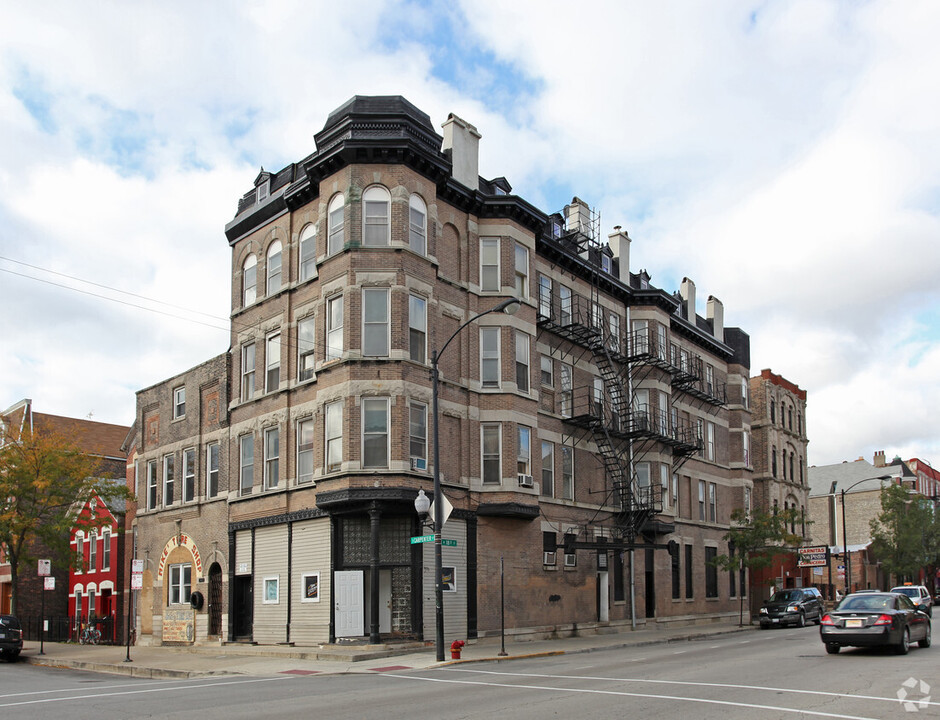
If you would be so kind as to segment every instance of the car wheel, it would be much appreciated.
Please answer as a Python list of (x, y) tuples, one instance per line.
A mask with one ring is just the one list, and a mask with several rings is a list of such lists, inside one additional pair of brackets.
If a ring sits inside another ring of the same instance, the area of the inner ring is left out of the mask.
[(918, 642), (919, 647), (924, 648), (930, 647), (931, 643), (931, 626), (929, 622), (926, 625), (926, 633), (923, 639)]
[(816, 617), (814, 620), (814, 624), (820, 627), (821, 623), (822, 614), (820, 610), (820, 612), (818, 612)]
[(841, 648), (841, 646), (837, 644), (833, 643), (826, 643), (826, 650), (828, 654), (838, 654)]
[(909, 628), (905, 627), (902, 633), (901, 639), (895, 649), (896, 654), (903, 655), (908, 653), (910, 645), (910, 632)]
[(801, 611), (798, 618), (797, 625), (799, 628), (805, 627), (806, 621), (805, 617), (805, 613)]

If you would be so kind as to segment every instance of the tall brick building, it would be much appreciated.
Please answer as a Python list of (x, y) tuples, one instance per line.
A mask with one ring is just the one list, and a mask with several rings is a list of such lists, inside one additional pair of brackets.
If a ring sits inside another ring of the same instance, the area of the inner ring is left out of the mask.
[[(444, 611), (446, 640), (495, 634), (500, 628), (500, 568), (505, 570), (505, 626), (520, 634), (635, 623), (687, 622), (735, 614), (742, 585), (707, 562), (728, 550), (723, 541), (731, 512), (750, 496), (749, 336), (725, 325), (721, 301), (709, 296), (704, 318), (696, 313), (696, 285), (686, 277), (676, 294), (654, 287), (647, 272), (630, 272), (628, 235), (618, 227), (602, 238), (595, 213), (577, 197), (562, 212), (547, 214), (513, 193), (506, 179), (478, 176), (478, 131), (452, 115), (439, 136), (427, 115), (401, 97), (356, 97), (329, 115), (311, 155), (274, 173), (260, 172), (225, 231), (232, 250), (231, 341), (228, 352), (138, 394), (136, 456), (141, 498), (135, 522), (139, 557), (146, 561), (139, 622), (144, 642), (200, 642), (210, 638), (310, 644), (346, 637), (433, 637), (435, 582), (431, 546), (408, 541), (424, 533), (413, 503), (420, 489), (431, 495), (433, 465), (430, 360), (451, 339), (440, 359), (440, 434), (442, 490), (454, 509), (444, 527)], [(515, 296), (520, 308), (512, 316), (488, 311)]]

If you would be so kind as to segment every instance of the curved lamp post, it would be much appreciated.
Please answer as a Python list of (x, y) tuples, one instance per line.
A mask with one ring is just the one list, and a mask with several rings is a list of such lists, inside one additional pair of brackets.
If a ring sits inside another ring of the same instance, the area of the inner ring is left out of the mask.
[[(842, 508), (843, 544), (845, 559), (846, 570), (845, 595), (849, 594), (851, 586), (851, 560), (847, 542), (846, 529), (845, 495), (847, 491), (864, 482), (875, 480), (883, 481), (892, 479), (895, 476), (889, 475), (882, 475), (876, 477), (864, 478), (841, 490)], [(831, 488), (834, 493), (837, 481), (834, 481)]]
[[(439, 381), (438, 361), (441, 355), (455, 337), (472, 322), (490, 313), (501, 312), (511, 315), (515, 314), (521, 305), (517, 298), (511, 298), (501, 302), (492, 308), (474, 316), (460, 325), (439, 350), (432, 350), (431, 357), (433, 435), (433, 481), (434, 515), (433, 521), (434, 537), (436, 651), (437, 661), (441, 662), (445, 660), (442, 569), (442, 543), (443, 507), (440, 480), (438, 387)], [(430, 501), (421, 489), (415, 501), (415, 509), (423, 519), (429, 513)]]

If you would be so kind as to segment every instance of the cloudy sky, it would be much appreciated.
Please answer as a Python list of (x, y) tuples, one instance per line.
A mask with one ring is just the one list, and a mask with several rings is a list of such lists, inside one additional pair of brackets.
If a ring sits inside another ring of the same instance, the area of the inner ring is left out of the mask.
[(767, 0), (699, 2), (403, 1), (341, 3), (306, 0), (275, 2), (0, 2), (0, 408), (30, 396), (38, 411), (124, 424), (134, 421), (135, 392), (227, 350), (230, 258), (223, 230), (261, 166), (274, 171), (309, 154), (329, 112), (355, 94), (402, 94), (440, 123), (453, 111), (481, 130), (481, 175), (507, 177), (516, 192), (546, 212), (559, 210), (576, 194), (598, 210), (605, 233), (621, 224), (633, 238), (631, 269), (647, 269), (655, 285), (672, 292), (686, 275), (697, 284), (701, 315), (708, 294), (724, 301), (727, 325), (740, 326), (751, 335), (752, 373), (768, 367), (808, 391), (809, 462), (820, 465), (885, 452), (940, 463), (940, 210), (940, 42), (940, 3)]

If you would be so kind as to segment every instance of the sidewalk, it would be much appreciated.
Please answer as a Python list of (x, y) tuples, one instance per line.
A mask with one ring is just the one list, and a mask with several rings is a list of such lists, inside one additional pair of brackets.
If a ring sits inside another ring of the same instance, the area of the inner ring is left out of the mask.
[(125, 646), (87, 646), (69, 643), (43, 643), (44, 654), (40, 655), (40, 643), (28, 642), (20, 657), (22, 662), (39, 665), (162, 679), (198, 678), (224, 675), (329, 674), (362, 673), (425, 668), (461, 662), (505, 661), (553, 655), (581, 653), (654, 644), (691, 641), (729, 633), (747, 632), (755, 628), (726, 622), (673, 628), (643, 628), (616, 633), (544, 640), (505, 642), (506, 656), (500, 656), (501, 645), (499, 637), (470, 642), (463, 648), (460, 660), (452, 660), (448, 643), (445, 663), (437, 663), (434, 644), (409, 643), (381, 645), (329, 645), (306, 647), (231, 644), (214, 646), (160, 647), (130, 647), (130, 662), (126, 661), (128, 653)]

